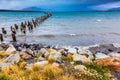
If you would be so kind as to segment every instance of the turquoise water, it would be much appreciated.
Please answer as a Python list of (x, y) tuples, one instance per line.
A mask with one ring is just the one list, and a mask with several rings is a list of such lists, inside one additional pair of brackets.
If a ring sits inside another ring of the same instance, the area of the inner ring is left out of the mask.
[[(21, 34), (19, 31), (17, 35), (18, 36), (17, 38), (19, 42), (36, 43), (42, 43), (56, 45), (78, 45), (76, 46), (83, 45), (90, 45), (102, 43), (119, 43), (120, 41), (120, 13), (118, 12), (61, 12), (62, 13), (58, 12), (52, 14), (54, 15), (48, 19), (44, 22), (38, 27), (34, 29), (33, 33), (29, 33), (28, 31), (26, 36), (20, 36)], [(0, 24), (1, 28), (3, 26), (7, 28), (8, 34), (11, 34), (10, 29), (9, 27), (15, 23), (20, 24), (20, 22), (27, 20), (31, 20), (33, 18), (38, 17), (45, 14), (38, 12), (0, 12)], [(11, 38), (9, 35), (6, 39), (5, 37), (5, 41), (8, 42), (12, 39)]]

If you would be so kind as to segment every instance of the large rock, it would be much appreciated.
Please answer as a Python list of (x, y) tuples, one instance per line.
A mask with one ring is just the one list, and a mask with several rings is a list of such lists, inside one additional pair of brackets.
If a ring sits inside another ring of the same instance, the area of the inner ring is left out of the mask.
[(96, 53), (95, 55), (95, 59), (98, 59), (110, 57), (110, 56), (107, 55), (103, 53)]
[(44, 58), (40, 56), (37, 61), (40, 62), (40, 61), (44, 61), (45, 59)]
[(89, 60), (86, 56), (78, 54), (75, 54), (71, 57), (73, 57), (73, 61), (78, 62), (84, 63), (89, 62)]
[(43, 55), (41, 56), (47, 58), (49, 56), (49, 52), (44, 48), (40, 48), (42, 49), (38, 52), (38, 55)]
[(56, 53), (57, 51), (55, 49), (49, 48), (46, 50), (50, 53)]
[(5, 50), (10, 46), (8, 44), (2, 43), (0, 44), (1, 50)]
[(41, 62), (36, 62), (35, 65), (40, 65), (42, 67), (48, 64), (48, 61), (39, 61)]
[(7, 48), (6, 52), (8, 55), (16, 53), (16, 50), (13, 45), (9, 45), (8, 50)]
[(117, 57), (120, 58), (120, 53), (117, 53), (113, 52), (109, 54), (109, 56), (113, 57)]
[(83, 65), (78, 65), (74, 66), (74, 69), (82, 72), (83, 71), (87, 70), (87, 68)]
[(17, 54), (12, 54), (3, 61), (5, 63), (12, 63), (10, 64), (18, 63), (20, 59), (20, 57), (19, 53), (15, 53)]
[(113, 43), (114, 46), (118, 48), (120, 47), (120, 43)]
[(58, 67), (59, 67), (59, 64), (55, 62), (51, 65)]
[(57, 52), (55, 53), (50, 53), (49, 57), (53, 58), (55, 61), (61, 63), (62, 61), (61, 57), (62, 57), (61, 53)]
[(20, 54), (23, 59), (31, 59), (32, 57), (33, 56), (24, 51), (21, 51)]
[(33, 56), (34, 56), (34, 52), (30, 49), (28, 47), (25, 51), (29, 54)]
[(5, 67), (7, 67), (11, 65), (12, 64), (8, 63), (0, 62), (0, 68)]
[(108, 54), (112, 52), (116, 51), (117, 48), (113, 46), (115, 45), (112, 44), (104, 44), (94, 47), (90, 47), (89, 49), (92, 53), (96, 54), (94, 53), (99, 52), (103, 53)]
[(1, 45), (0, 47), (0, 51), (3, 51), (4, 49)]
[(68, 51), (68, 53), (75, 54), (77, 53), (77, 50), (74, 48), (69, 47), (65, 49), (69, 50)]

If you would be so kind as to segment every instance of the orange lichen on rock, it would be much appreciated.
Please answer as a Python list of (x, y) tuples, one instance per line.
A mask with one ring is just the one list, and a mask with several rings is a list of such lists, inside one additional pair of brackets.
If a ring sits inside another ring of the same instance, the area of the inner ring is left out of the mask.
[(120, 72), (120, 58), (110, 57), (108, 58), (97, 59), (95, 62), (97, 62), (99, 64), (104, 65), (110, 67), (113, 71), (118, 72)]

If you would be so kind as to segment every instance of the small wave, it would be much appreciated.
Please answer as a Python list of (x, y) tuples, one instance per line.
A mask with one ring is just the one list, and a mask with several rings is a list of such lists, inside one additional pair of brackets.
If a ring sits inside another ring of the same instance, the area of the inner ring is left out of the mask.
[(55, 37), (55, 35), (51, 34), (46, 34), (44, 35), (40, 35), (40, 37), (46, 37), (50, 38), (51, 37)]
[(95, 20), (98, 22), (99, 22), (103, 21), (100, 19)]

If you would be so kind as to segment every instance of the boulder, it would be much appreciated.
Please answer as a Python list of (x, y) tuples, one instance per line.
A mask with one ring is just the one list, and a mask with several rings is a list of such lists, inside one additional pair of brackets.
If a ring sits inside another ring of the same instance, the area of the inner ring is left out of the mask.
[(3, 51), (4, 49), (1, 45), (0, 47), (0, 51)]
[(83, 65), (78, 65), (74, 66), (74, 69), (82, 72), (83, 71), (87, 70), (87, 68)]
[(21, 51), (20, 54), (23, 59), (31, 59), (32, 57), (33, 56), (29, 54), (24, 51)]
[(47, 58), (49, 56), (49, 52), (44, 48), (40, 48), (42, 49), (38, 52), (38, 55), (43, 55), (41, 56)]
[(6, 49), (10, 46), (4, 43), (1, 43), (0, 45), (1, 49), (7, 50)]
[(9, 45), (9, 46), (6, 51), (6, 52), (8, 55), (13, 54), (17, 53), (16, 52), (16, 50), (13, 45)]
[(116, 51), (117, 48), (113, 46), (115, 45), (112, 44), (104, 44), (94, 47), (90, 47), (89, 49), (92, 53), (96, 54), (94, 53), (99, 52), (103, 53), (108, 54), (112, 52)]
[(117, 53), (113, 52), (109, 54), (109, 56), (113, 57), (117, 57), (120, 58), (120, 53)]
[(53, 58), (55, 61), (61, 63), (62, 61), (61, 57), (62, 57), (61, 53), (57, 52), (55, 53), (50, 53), (49, 57)]
[(59, 67), (59, 64), (55, 62), (51, 65), (58, 67)]
[(40, 65), (42, 67), (48, 64), (48, 61), (39, 61), (41, 62), (36, 62), (35, 65)]
[(3, 62), (6, 63), (12, 63), (10, 64), (18, 63), (20, 59), (20, 57), (19, 53), (15, 53), (17, 54), (12, 54), (6, 58)]
[(55, 49), (49, 48), (46, 50), (50, 53), (56, 53), (57, 51)]
[(73, 61), (80, 63), (84, 63), (89, 62), (88, 58), (86, 56), (78, 54), (75, 54), (71, 57), (73, 57)]
[(12, 64), (8, 63), (0, 62), (0, 68), (5, 67), (7, 67), (11, 65)]
[(34, 56), (34, 52), (30, 49), (28, 47), (25, 51), (29, 54), (33, 56)]
[(77, 53), (77, 50), (74, 48), (69, 48), (68, 46), (67, 51), (68, 49), (68, 53), (75, 54)]
[(95, 55), (95, 59), (98, 59), (110, 57), (110, 56), (107, 55), (103, 53), (96, 53)]
[(40, 61), (44, 61), (45, 59), (44, 58), (40, 56), (37, 61), (40, 62)]
[(118, 47), (120, 47), (120, 43), (113, 43), (114, 47), (120, 48)]

